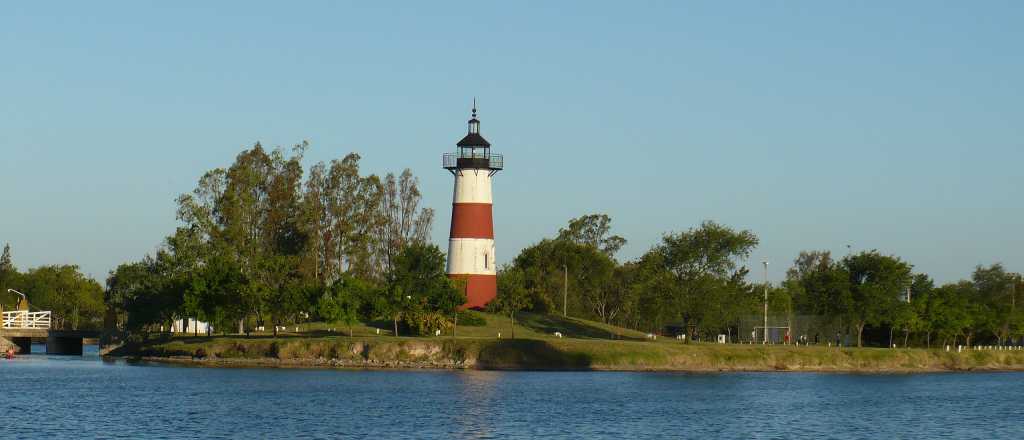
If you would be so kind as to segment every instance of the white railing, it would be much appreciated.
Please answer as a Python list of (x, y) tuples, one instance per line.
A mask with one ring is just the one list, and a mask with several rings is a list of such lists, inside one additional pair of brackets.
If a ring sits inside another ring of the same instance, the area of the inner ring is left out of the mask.
[(3, 314), (3, 323), (2, 327), (5, 329), (49, 329), (51, 326), (51, 311), (34, 312), (24, 311), (5, 311)]

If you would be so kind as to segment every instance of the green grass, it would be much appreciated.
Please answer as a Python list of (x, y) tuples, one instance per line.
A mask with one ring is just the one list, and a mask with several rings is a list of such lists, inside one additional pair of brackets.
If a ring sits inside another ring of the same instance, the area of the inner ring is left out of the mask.
[[(565, 338), (594, 339), (622, 339), (643, 340), (645, 335), (641, 332), (587, 320), (531, 313), (518, 313), (516, 319), (515, 335), (519, 338), (542, 339), (558, 339), (553, 333), (560, 332)], [(512, 334), (511, 319), (505, 315), (487, 313), (471, 310), (464, 312), (487, 321), (485, 326), (459, 326), (454, 330), (458, 337), (481, 338), (496, 338), (500, 335), (505, 338), (510, 338)], [(299, 336), (348, 336), (349, 330), (348, 326), (319, 322), (286, 325), (286, 330), (277, 332), (280, 337)], [(360, 322), (352, 326), (352, 335), (358, 337), (393, 336), (393, 325), (389, 320), (369, 323)], [(251, 333), (257, 336), (273, 335), (272, 327), (268, 327), (267, 331)], [(444, 334), (451, 337), (451, 329)]]

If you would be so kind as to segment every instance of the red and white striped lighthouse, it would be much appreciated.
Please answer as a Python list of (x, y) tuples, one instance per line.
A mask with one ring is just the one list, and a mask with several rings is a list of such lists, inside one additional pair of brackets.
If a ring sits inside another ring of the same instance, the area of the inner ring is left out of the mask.
[(468, 133), (457, 145), (457, 152), (443, 154), (443, 167), (454, 175), (454, 193), (447, 264), (448, 278), (464, 280), (468, 300), (464, 308), (481, 308), (495, 298), (497, 289), (492, 207), (492, 177), (504, 167), (502, 155), (490, 153), (490, 143), (479, 134), (480, 122), (476, 116), (475, 99), (471, 118), (468, 122)]

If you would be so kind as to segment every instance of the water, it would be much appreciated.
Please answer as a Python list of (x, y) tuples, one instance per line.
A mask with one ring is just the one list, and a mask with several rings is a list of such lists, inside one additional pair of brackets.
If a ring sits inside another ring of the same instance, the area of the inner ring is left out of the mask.
[(100, 361), (93, 346), (84, 357), (25, 356), (11, 361), (0, 361), (0, 378), (4, 386), (0, 409), (6, 422), (1, 438), (38, 438), (504, 438), (738, 438), (769, 439), (812, 438), (850, 439), (873, 438), (967, 439), (1024, 438), (1019, 396), (1024, 392), (1024, 373), (877, 375), (781, 373), (703, 374), (583, 372), (369, 371), (193, 368)]

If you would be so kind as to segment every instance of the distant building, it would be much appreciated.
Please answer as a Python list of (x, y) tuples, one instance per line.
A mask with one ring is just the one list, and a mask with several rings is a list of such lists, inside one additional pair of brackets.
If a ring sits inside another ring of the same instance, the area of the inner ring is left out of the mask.
[(172, 322), (171, 333), (203, 334), (204, 335), (214, 330), (208, 323), (189, 318), (190, 319), (178, 319)]

